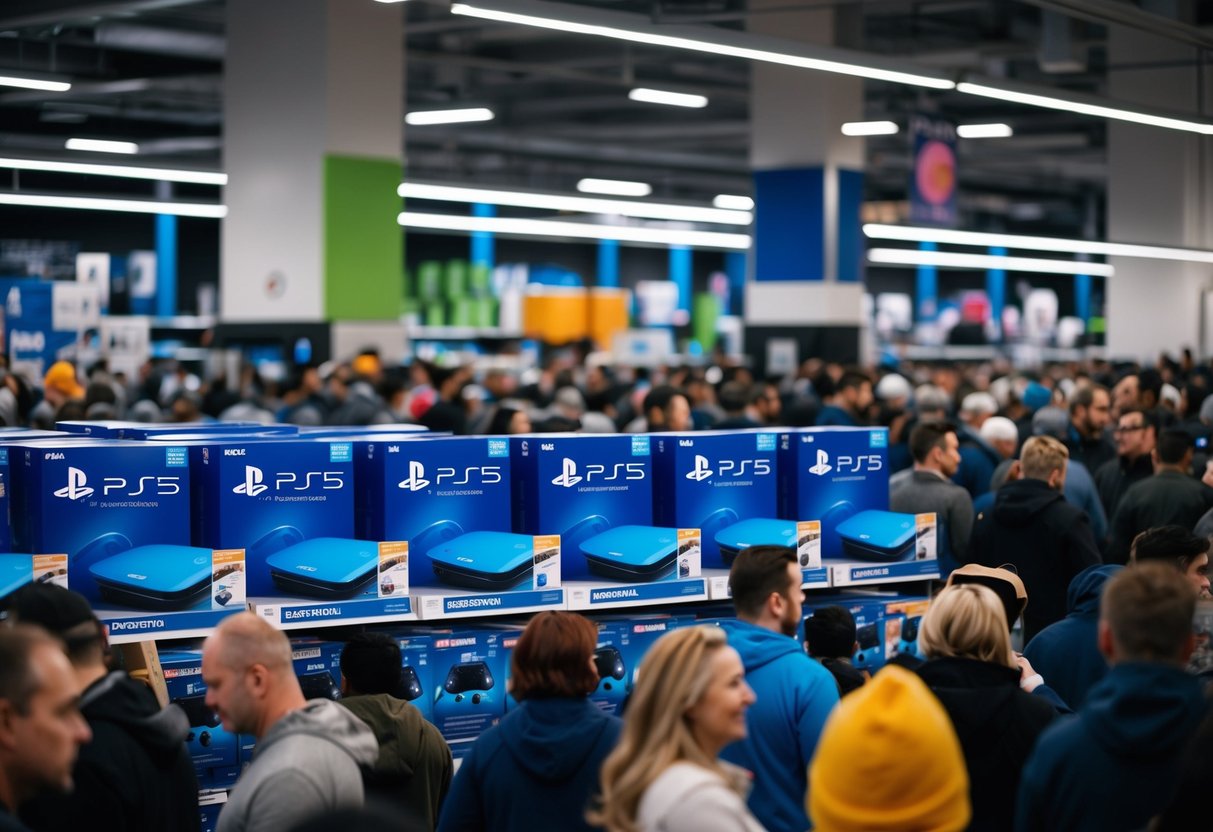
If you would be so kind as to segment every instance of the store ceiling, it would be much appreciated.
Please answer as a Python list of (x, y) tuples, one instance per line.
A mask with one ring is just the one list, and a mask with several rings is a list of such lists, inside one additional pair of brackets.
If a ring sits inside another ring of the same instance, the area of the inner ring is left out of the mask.
[[(569, 192), (584, 175), (652, 182), (654, 197), (705, 202), (720, 193), (748, 193), (748, 65), (740, 60), (623, 43), (453, 16), (444, 3), (412, 2), (405, 7), (408, 110), (460, 105), (491, 107), (497, 117), (488, 123), (406, 128), (406, 164), (413, 178)], [(224, 27), (222, 0), (139, 0), (91, 3), (65, 0), (6, 0), (0, 7), (0, 68), (66, 74), (75, 84), (69, 92), (0, 91), (0, 154), (65, 159), (64, 139), (76, 135), (138, 141), (140, 157), (106, 157), (103, 161), (221, 168)], [(865, 84), (866, 117), (901, 122), (914, 112), (937, 112), (960, 123), (1007, 122), (1014, 138), (962, 141), (959, 162), (964, 226), (1062, 234), (1101, 233), (1106, 173), (1106, 124), (1098, 119), (1020, 107), (956, 93), (943, 93), (870, 81)], [(845, 0), (789, 0), (788, 8), (833, 7), (856, 18), (857, 41), (843, 46), (907, 59), (951, 74), (969, 71), (1083, 92), (1105, 93), (1108, 53), (1108, 18), (1133, 6), (1107, 0)], [(663, 3), (599, 0), (584, 5), (635, 12), (666, 21), (742, 27), (748, 12), (740, 0), (685, 0)], [(911, 158), (905, 133), (868, 140), (867, 197), (874, 202), (904, 200)], [(629, 101), (627, 91), (637, 85), (701, 93), (711, 101), (698, 111)], [(1177, 63), (1196, 60), (1196, 48), (1177, 40)]]

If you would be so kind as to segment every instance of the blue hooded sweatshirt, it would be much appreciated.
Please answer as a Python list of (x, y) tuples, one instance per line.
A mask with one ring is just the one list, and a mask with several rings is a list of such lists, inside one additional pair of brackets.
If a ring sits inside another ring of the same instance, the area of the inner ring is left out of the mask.
[(1089, 691), (1085, 707), (1079, 714), (1056, 723), (1041, 736), (1023, 771), (1017, 804), (1016, 829), (1022, 832), (1050, 829), (1085, 832), (1141, 829), (1170, 802), (1178, 782), (1184, 751), (1207, 710), (1198, 679), (1178, 667), (1151, 663), (1122, 663), (1111, 668), (1105, 678)]
[(1065, 618), (1046, 627), (1033, 638), (1024, 649), (1024, 654), (1033, 667), (1070, 707), (1077, 711), (1082, 708), (1089, 690), (1106, 675), (1109, 666), (1098, 648), (1097, 637), (1100, 601), (1104, 585), (1123, 567), (1118, 565), (1098, 565), (1089, 567), (1076, 575), (1070, 582), (1067, 595), (1068, 613)]
[(747, 682), (756, 693), (756, 701), (747, 712), (748, 738), (726, 747), (720, 757), (753, 772), (753, 786), (748, 803), (750, 810), (769, 832), (802, 832), (811, 825), (806, 813), (807, 770), (826, 719), (839, 700), (838, 687), (831, 673), (811, 658), (793, 638), (741, 621), (725, 621), (720, 624), (727, 632), (729, 644), (739, 653), (745, 668)]
[(505, 832), (529, 832), (536, 829), (591, 830), (584, 817), (593, 795), (598, 792), (600, 766), (617, 742), (623, 724), (618, 718), (605, 714), (585, 698), (528, 699), (478, 739), (462, 763), (441, 810), (437, 831), (476, 830), (501, 830)]

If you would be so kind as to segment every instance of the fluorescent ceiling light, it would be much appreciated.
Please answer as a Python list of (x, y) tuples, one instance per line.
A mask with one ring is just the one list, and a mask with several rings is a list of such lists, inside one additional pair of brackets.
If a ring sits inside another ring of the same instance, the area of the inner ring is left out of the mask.
[(653, 189), (647, 183), (617, 180), (590, 178), (583, 178), (575, 185), (579, 192), (603, 194), (615, 196), (624, 196), (641, 197), (648, 196)]
[(408, 112), (405, 117), (405, 122), (412, 126), (479, 122), (488, 121), (494, 118), (494, 112), (487, 108), (464, 108), (460, 109), (451, 109)]
[(4, 86), (35, 90), (58, 92), (68, 91), (71, 87), (71, 83), (63, 81), (47, 80), (34, 78), (5, 75), (0, 75), (0, 86)]
[(869, 249), (868, 262), (884, 265), (934, 266), (946, 268), (991, 270), (996, 269), (1008, 271), (1054, 274), (1081, 274), (1093, 276), (1111, 277), (1115, 270), (1111, 265), (1090, 262), (932, 251), (925, 251), (914, 249)]
[(703, 108), (707, 106), (709, 100), (706, 96), (653, 89), (649, 88), (635, 88), (630, 91), (628, 96), (630, 100), (641, 102), (692, 108)]
[(954, 89), (955, 83), (941, 73), (915, 67), (907, 62), (885, 59), (880, 56), (829, 47), (820, 47), (739, 31), (708, 27), (659, 24), (639, 15), (544, 2), (519, 0), (506, 3), (478, 0), (477, 4), (453, 3), (450, 10), (455, 14), (555, 30), (564, 33), (582, 34), (687, 50), (937, 89)]
[(739, 195), (719, 194), (713, 200), (713, 205), (718, 208), (722, 209), (742, 211), (751, 211), (754, 207), (754, 201), (750, 196)]
[(227, 174), (222, 172), (198, 171), (98, 164), (5, 158), (0, 158), (0, 169), (26, 170), (108, 176), (114, 177), (213, 185), (227, 185)]
[(1213, 123), (1192, 121), (1187, 119), (1155, 114), (1140, 110), (1111, 106), (1096, 98), (1073, 95), (1058, 96), (1038, 93), (1026, 88), (1016, 88), (1010, 85), (994, 86), (966, 81), (958, 84), (956, 88), (959, 92), (1038, 107), (1177, 130), (1213, 135)]
[(580, 212), (595, 214), (613, 214), (641, 218), (740, 225), (750, 225), (753, 216), (745, 210), (721, 210), (722, 206), (711, 208), (700, 206), (643, 202), (478, 188), (410, 182), (404, 182), (398, 188), (399, 196), (406, 198), (467, 203), (478, 203), (550, 210)]
[(227, 213), (227, 206), (214, 204), (169, 202), (47, 195), (4, 192), (0, 194), (0, 204), (33, 207), (61, 208), (168, 215), (222, 219)]
[(66, 150), (89, 151), (122, 154), (136, 154), (138, 150), (138, 145), (132, 142), (76, 138), (69, 138), (65, 144)]
[(860, 136), (893, 135), (899, 133), (899, 126), (893, 121), (869, 121), (867, 122), (854, 122), (844, 123), (841, 127), (841, 132), (848, 136)]
[(961, 125), (957, 126), (957, 135), (961, 138), (971, 139), (980, 138), (1005, 138), (1013, 135), (1013, 130), (1009, 125), (1001, 123), (992, 123), (990, 124), (981, 124)]
[(398, 223), (407, 228), (469, 232), (484, 232), (511, 235), (603, 240), (737, 250), (747, 250), (751, 242), (749, 235), (743, 234), (627, 226), (618, 226), (561, 221), (449, 215), (409, 212), (399, 213)]
[(868, 238), (917, 242), (932, 242), (943, 244), (962, 245), (1070, 253), (1207, 263), (1213, 263), (1213, 251), (1196, 249), (1032, 236), (878, 224), (865, 224), (862, 229)]

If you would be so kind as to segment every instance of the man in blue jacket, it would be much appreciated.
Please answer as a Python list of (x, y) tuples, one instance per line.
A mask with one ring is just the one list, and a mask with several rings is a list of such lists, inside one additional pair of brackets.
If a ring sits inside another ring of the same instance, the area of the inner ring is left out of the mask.
[(732, 565), (730, 580), (737, 621), (723, 622), (730, 644), (739, 654), (745, 667), (746, 680), (758, 698), (747, 712), (748, 738), (728, 746), (720, 756), (753, 772), (753, 787), (748, 800), (750, 810), (769, 832), (802, 832), (811, 826), (804, 809), (807, 789), (807, 767), (812, 758), (824, 723), (839, 699), (838, 688), (831, 673), (807, 655), (795, 637), (802, 616), (802, 578), (794, 548), (761, 545), (741, 551)]
[(1107, 582), (1102, 600), (1097, 642), (1112, 669), (1089, 691), (1084, 709), (1077, 716), (1057, 723), (1042, 735), (1023, 771), (1016, 813), (1016, 830), (1064, 829), (1073, 832), (1142, 828), (1171, 801), (1178, 780), (1185, 749), (1207, 710), (1198, 679), (1184, 671), (1195, 644), (1192, 624), (1197, 596), (1189, 582), (1171, 566), (1147, 563), (1127, 568)]
[(1033, 667), (1071, 708), (1080, 711), (1091, 688), (1108, 673), (1107, 661), (1099, 650), (1097, 636), (1101, 594), (1108, 580), (1125, 567), (1109, 564), (1088, 567), (1071, 580), (1068, 590), (1068, 613), (1065, 618), (1043, 629), (1025, 647), (1023, 653)]

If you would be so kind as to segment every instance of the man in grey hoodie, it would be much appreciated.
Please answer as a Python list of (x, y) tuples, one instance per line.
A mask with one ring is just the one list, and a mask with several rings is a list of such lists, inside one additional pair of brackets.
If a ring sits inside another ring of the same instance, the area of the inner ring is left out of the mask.
[(361, 806), (365, 798), (360, 768), (375, 764), (379, 746), (371, 730), (344, 708), (329, 700), (305, 700), (293, 671), (288, 637), (252, 613), (242, 613), (226, 618), (204, 645), (202, 671), (207, 688), (206, 704), (218, 713), (226, 731), (251, 734), (258, 740), (251, 764), (242, 774), (219, 818), (218, 832), (285, 832), (312, 815), (331, 810)]

